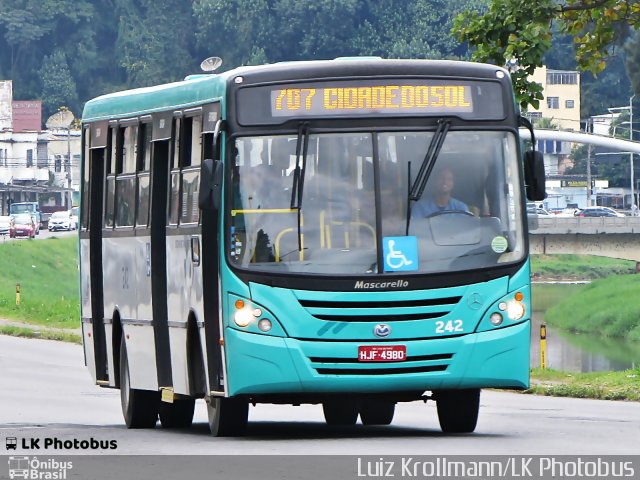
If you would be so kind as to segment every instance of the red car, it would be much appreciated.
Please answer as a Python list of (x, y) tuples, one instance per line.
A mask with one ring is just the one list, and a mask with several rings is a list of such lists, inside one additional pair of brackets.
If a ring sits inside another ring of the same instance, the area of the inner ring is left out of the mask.
[(10, 228), (10, 237), (13, 238), (22, 237), (35, 238), (36, 232), (36, 228), (35, 223), (33, 217), (29, 214), (19, 214), (14, 216), (12, 224)]

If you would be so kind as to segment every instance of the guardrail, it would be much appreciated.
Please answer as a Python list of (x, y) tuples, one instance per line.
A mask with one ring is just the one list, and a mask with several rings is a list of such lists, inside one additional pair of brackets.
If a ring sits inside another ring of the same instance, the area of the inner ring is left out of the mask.
[(541, 216), (536, 216), (532, 215), (528, 217), (529, 227), (529, 233), (533, 235), (540, 234), (594, 234), (617, 233), (640, 233), (640, 217), (571, 217)]

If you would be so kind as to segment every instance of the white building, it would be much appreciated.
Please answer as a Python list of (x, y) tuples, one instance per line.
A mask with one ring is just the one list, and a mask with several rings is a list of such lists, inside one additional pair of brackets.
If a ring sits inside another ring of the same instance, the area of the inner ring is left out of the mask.
[(80, 160), (80, 131), (63, 129), (43, 131), (39, 125), (18, 131), (14, 130), (14, 112), (12, 108), (12, 81), (0, 81), (0, 214), (7, 213), (9, 201), (40, 201), (42, 205), (58, 205), (71, 207), (73, 194), (79, 190), (80, 180), (79, 170)]

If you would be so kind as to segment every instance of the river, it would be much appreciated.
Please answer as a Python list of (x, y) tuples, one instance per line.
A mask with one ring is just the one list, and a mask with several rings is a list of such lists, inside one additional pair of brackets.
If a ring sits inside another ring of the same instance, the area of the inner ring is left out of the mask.
[[(631, 342), (603, 337), (596, 335), (581, 334), (555, 329), (551, 326), (546, 325), (547, 342), (546, 367), (569, 372), (616, 371), (640, 367), (640, 344), (636, 342)], [(580, 288), (580, 285), (564, 285), (534, 284), (532, 295), (538, 297), (538, 304), (547, 304), (546, 299), (556, 300), (558, 296), (558, 289), (563, 289), (563, 296)], [(531, 350), (531, 367), (540, 367), (540, 326), (544, 321), (544, 311), (534, 311), (532, 321)]]

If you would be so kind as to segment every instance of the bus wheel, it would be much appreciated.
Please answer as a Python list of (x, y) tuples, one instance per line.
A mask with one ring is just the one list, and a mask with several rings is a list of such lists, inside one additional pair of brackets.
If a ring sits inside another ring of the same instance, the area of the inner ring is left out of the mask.
[(194, 413), (195, 399), (179, 399), (171, 403), (161, 402), (159, 408), (159, 416), (162, 426), (169, 429), (176, 428), (189, 428), (192, 424)]
[(361, 420), (364, 425), (389, 425), (393, 419), (395, 411), (395, 402), (384, 400), (372, 399), (374, 400), (365, 400), (360, 403), (360, 416)]
[(130, 379), (126, 348), (124, 339), (123, 337), (120, 347), (120, 391), (121, 403), (123, 414), (127, 428), (154, 428), (158, 417), (159, 401), (160, 401), (159, 392), (143, 390), (132, 389), (130, 385)]
[(342, 399), (338, 400), (331, 400), (323, 403), (323, 409), (325, 420), (328, 425), (353, 425), (356, 423), (358, 415), (358, 406), (356, 401), (352, 399)]
[(467, 390), (456, 390), (440, 391), (436, 393), (436, 399), (439, 422), (443, 432), (448, 433), (469, 433), (474, 431), (476, 426), (479, 411), (480, 389), (469, 389)]
[(240, 436), (244, 434), (247, 426), (248, 418), (248, 402), (237, 398), (214, 397), (210, 397), (206, 399), (210, 431), (213, 436), (222, 437)]

